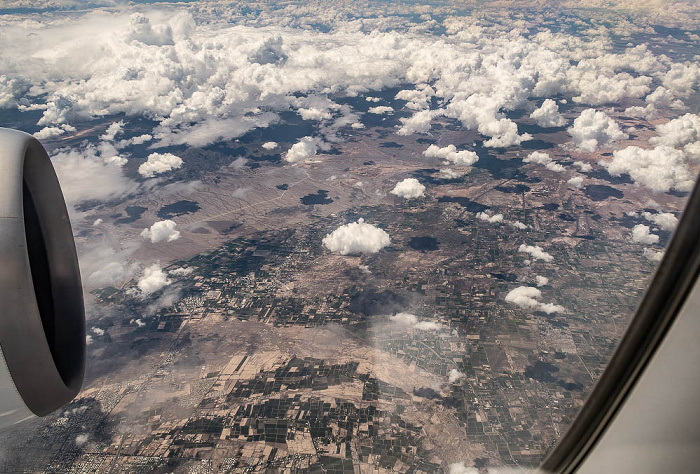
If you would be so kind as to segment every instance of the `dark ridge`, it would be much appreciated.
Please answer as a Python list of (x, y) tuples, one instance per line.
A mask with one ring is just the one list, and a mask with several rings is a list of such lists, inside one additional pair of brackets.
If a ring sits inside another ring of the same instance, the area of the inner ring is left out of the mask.
[(549, 211), (557, 211), (555, 210), (559, 209), (559, 204), (555, 203), (546, 203), (548, 204), (544, 204), (539, 208), (541, 209)]
[(390, 141), (386, 141), (388, 142), (383, 142), (379, 145), (380, 147), (389, 148), (403, 148), (403, 145), (400, 144), (396, 142)]
[(289, 185), (285, 183), (286, 184), (277, 185), (276, 187), (277, 189), (285, 191), (288, 190), (289, 186)]

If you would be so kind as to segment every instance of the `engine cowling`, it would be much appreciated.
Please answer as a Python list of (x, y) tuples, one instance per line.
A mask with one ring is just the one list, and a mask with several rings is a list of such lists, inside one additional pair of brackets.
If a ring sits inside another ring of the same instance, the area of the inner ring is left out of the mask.
[(59, 183), (49, 157), (41, 144), (29, 134), (0, 127), (0, 357), (0, 428), (7, 428), (37, 416), (44, 416), (61, 407), (73, 399), (81, 388), (84, 377), (86, 345), (84, 304), (76, 250), (68, 214)]

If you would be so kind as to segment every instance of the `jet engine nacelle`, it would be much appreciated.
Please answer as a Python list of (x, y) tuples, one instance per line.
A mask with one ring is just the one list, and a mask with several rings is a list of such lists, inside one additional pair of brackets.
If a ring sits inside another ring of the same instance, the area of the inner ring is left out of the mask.
[(25, 133), (0, 127), (0, 359), (0, 429), (10, 427), (37, 416), (44, 416), (70, 402), (80, 390), (84, 376), (86, 343), (84, 307), (78, 261), (68, 214), (55, 172), (46, 151), (36, 139)]

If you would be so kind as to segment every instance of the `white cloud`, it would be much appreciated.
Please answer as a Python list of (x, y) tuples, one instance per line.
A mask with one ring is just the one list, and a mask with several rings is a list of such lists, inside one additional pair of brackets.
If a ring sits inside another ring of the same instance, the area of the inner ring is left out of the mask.
[(400, 312), (396, 314), (389, 317), (390, 320), (401, 325), (412, 326), (418, 323), (418, 317), (410, 313)]
[(488, 222), (493, 224), (495, 223), (499, 223), (503, 222), (504, 218), (502, 214), (496, 214), (492, 216), (485, 212), (478, 212), (476, 215), (477, 218), (483, 221)]
[[(253, 13), (229, 22), (225, 10), (197, 9), (198, 25), (187, 11), (172, 13), (146, 9), (132, 16), (133, 6), (107, 12), (78, 13), (58, 22), (50, 13), (24, 22), (6, 22), (0, 44), (7, 58), (0, 83), (0, 106), (44, 107), (41, 126), (56, 126), (74, 118), (150, 116), (161, 124), (153, 134), (160, 145), (177, 144), (204, 145), (222, 138), (232, 138), (280, 119), (278, 113), (291, 109), (314, 119), (327, 120), (339, 111), (323, 96), (368, 94), (401, 84), (410, 85), (395, 96), (419, 114), (405, 120), (399, 134), (428, 132), (435, 111), (427, 110), (433, 101), (444, 105), (446, 114), (488, 137), (485, 145), (501, 147), (519, 143), (530, 136), (517, 134), (517, 126), (504, 113), (523, 107), (529, 98), (564, 94), (579, 101), (594, 104), (647, 94), (652, 76), (659, 78), (674, 96), (689, 95), (698, 81), (698, 66), (690, 62), (680, 65), (641, 46), (612, 54), (606, 40), (542, 31), (526, 34), (527, 26), (513, 28), (511, 17), (493, 22), (448, 16), (444, 23), (448, 33), (437, 36), (423, 25), (414, 25), (396, 5), (383, 12), (367, 6), (369, 18), (348, 20), (325, 9), (265, 9), (257, 18)], [(667, 103), (669, 95), (655, 92), (648, 95), (650, 103)], [(510, 30), (506, 41), (503, 36), (504, 27)]]
[(277, 148), (278, 146), (277, 142), (271, 141), (267, 141), (269, 142), (266, 142), (261, 145), (263, 149), (268, 150), (273, 150)]
[(448, 375), (448, 380), (450, 384), (454, 384), (458, 382), (461, 379), (465, 377), (465, 374), (456, 369), (451, 369), (451, 370)]
[(93, 222), (92, 226), (95, 227), (99, 226), (103, 221), (103, 219), (99, 218)]
[(86, 444), (89, 438), (88, 434), (86, 433), (81, 433), (76, 436), (75, 441), (76, 446), (80, 448)]
[(525, 230), (529, 228), (530, 227), (526, 224), (519, 221), (508, 221), (508, 224), (513, 227), (520, 230)]
[(138, 171), (140, 175), (146, 178), (151, 178), (158, 174), (164, 173), (173, 169), (178, 169), (182, 166), (183, 160), (179, 157), (170, 153), (153, 153), (148, 156), (147, 161), (139, 166)]
[(439, 324), (432, 321), (419, 321), (417, 317), (413, 314), (404, 312), (401, 312), (396, 314), (389, 317), (390, 321), (416, 330), (423, 331), (437, 330), (441, 328)]
[(683, 152), (668, 146), (657, 146), (656, 148), (647, 150), (636, 146), (630, 146), (621, 150), (613, 151), (613, 157), (611, 161), (599, 161), (600, 165), (607, 169), (609, 174), (616, 177), (625, 174), (629, 174), (633, 181), (657, 192), (667, 192), (672, 189), (683, 191), (690, 191), (693, 186), (693, 177), (685, 161)]
[(544, 312), (548, 314), (565, 311), (565, 307), (549, 303), (543, 303), (539, 301), (542, 295), (541, 291), (533, 287), (520, 286), (510, 291), (505, 297), (505, 301), (514, 304), (523, 309), (530, 309)]
[(440, 325), (439, 324), (432, 321), (421, 321), (416, 324), (412, 327), (415, 329), (423, 331), (436, 330), (440, 329)]
[(421, 134), (429, 132), (431, 128), (431, 122), (434, 117), (440, 114), (440, 111), (426, 110), (415, 112), (410, 118), (401, 118), (400, 120), (402, 124), (399, 128), (397, 132), (398, 135), (408, 135), (416, 133), (421, 133)]
[(659, 226), (662, 230), (667, 231), (673, 231), (676, 227), (678, 223), (678, 218), (674, 214), (666, 212), (666, 213), (661, 212), (652, 214), (652, 213), (646, 211), (641, 214), (646, 220), (651, 222)]
[(43, 128), (37, 132), (32, 135), (39, 140), (43, 140), (64, 134), (65, 132), (64, 128), (52, 126), (48, 126)]
[(396, 184), (390, 193), (403, 198), (410, 199), (422, 197), (424, 196), (425, 186), (419, 182), (416, 178), (407, 178), (402, 181)]
[(592, 171), (592, 165), (588, 163), (586, 163), (582, 161), (575, 161), (574, 160), (573, 165), (578, 167), (581, 172), (588, 172)]
[(109, 125), (104, 134), (100, 138), (101, 140), (110, 141), (114, 141), (116, 135), (122, 133), (124, 125), (124, 121), (123, 120), (115, 122)]
[(526, 253), (531, 255), (532, 259), (537, 260), (541, 260), (548, 263), (553, 261), (553, 256), (546, 252), (539, 246), (534, 246), (523, 244), (522, 243), (518, 249), (518, 253)]
[(429, 85), (425, 84), (421, 84), (414, 90), (401, 90), (396, 94), (395, 98), (399, 100), (403, 100), (407, 101), (406, 108), (413, 110), (421, 110), (429, 108), (431, 99), (435, 94), (435, 90)]
[(536, 275), (535, 278), (536, 285), (539, 287), (546, 285), (549, 283), (549, 279), (546, 277), (538, 275)]
[(357, 222), (350, 223), (342, 226), (326, 236), (322, 242), (326, 248), (333, 252), (337, 252), (342, 255), (362, 253), (374, 253), (391, 244), (390, 236), (383, 230), (370, 224), (365, 223), (361, 217)]
[(587, 152), (593, 152), (602, 147), (608, 147), (615, 141), (629, 138), (626, 134), (620, 130), (619, 125), (604, 112), (593, 109), (585, 109), (578, 118), (574, 120), (573, 126), (567, 130), (572, 137), (576, 146), (581, 150)]
[(655, 234), (650, 233), (650, 229), (647, 225), (639, 224), (633, 227), (631, 235), (633, 242), (647, 245), (659, 243), (659, 236)]
[(581, 188), (583, 181), (583, 177), (579, 176), (576, 176), (571, 178), (566, 182), (570, 185), (575, 188)]
[(444, 168), (439, 171), (438, 176), (443, 179), (455, 179), (460, 177), (466, 174), (467, 173), (462, 172), (458, 172), (450, 168)]
[(551, 171), (558, 172), (562, 172), (566, 169), (560, 164), (551, 159), (551, 158), (548, 154), (543, 152), (537, 151), (530, 153), (527, 157), (523, 158), (523, 162), (528, 163), (534, 163), (543, 165)]
[(423, 153), (423, 155), (429, 158), (435, 158), (444, 159), (458, 166), (470, 166), (477, 162), (479, 158), (475, 152), (467, 150), (457, 151), (455, 145), (451, 144), (441, 148), (435, 145), (430, 145)]
[(169, 274), (180, 277), (187, 276), (193, 273), (194, 269), (191, 267), (181, 267), (169, 271)]
[(121, 165), (122, 161), (102, 156), (96, 148), (89, 146), (83, 150), (69, 149), (61, 149), (52, 158), (52, 162), (55, 169), (66, 201), (68, 205), (74, 205), (89, 200), (104, 201), (121, 197), (137, 190), (138, 184), (124, 176)]
[(669, 121), (656, 127), (657, 137), (650, 138), (650, 143), (657, 145), (664, 145), (672, 147), (681, 147), (695, 142), (700, 141), (700, 116), (688, 113), (678, 118)]
[(289, 150), (285, 154), (284, 158), (287, 162), (296, 163), (307, 159), (312, 156), (316, 155), (318, 148), (318, 140), (312, 137), (307, 136), (302, 138), (299, 142), (291, 146)]
[(653, 262), (659, 262), (663, 259), (665, 252), (663, 251), (656, 251), (652, 249), (646, 248), (645, 248), (643, 252), (644, 257)]
[(479, 469), (472, 467), (468, 466), (463, 462), (456, 463), (450, 464), (449, 469), (449, 474), (480, 474)]
[(561, 127), (566, 125), (567, 121), (559, 112), (558, 106), (554, 100), (550, 99), (546, 99), (539, 108), (538, 108), (529, 116), (534, 119), (535, 119), (538, 125), (542, 127)]
[(368, 113), (381, 115), (386, 114), (392, 114), (395, 110), (391, 107), (387, 106), (378, 106), (374, 107), (370, 107), (368, 110)]
[(503, 118), (496, 120), (480, 124), (477, 130), (482, 134), (492, 138), (483, 142), (484, 147), (503, 148), (520, 144), (525, 141), (531, 140), (532, 136), (528, 133), (519, 135), (516, 123), (509, 119)]
[(137, 286), (145, 296), (159, 290), (164, 287), (172, 283), (167, 277), (160, 265), (156, 263), (144, 269), (143, 274), (137, 282)]
[(92, 329), (93, 333), (99, 336), (103, 336), (105, 333), (106, 332), (102, 329), (97, 327), (93, 327)]
[(153, 243), (156, 243), (164, 241), (171, 242), (180, 238), (180, 231), (175, 230), (176, 224), (173, 220), (164, 220), (156, 222), (149, 228), (144, 229), (140, 234), (142, 238), (149, 240)]

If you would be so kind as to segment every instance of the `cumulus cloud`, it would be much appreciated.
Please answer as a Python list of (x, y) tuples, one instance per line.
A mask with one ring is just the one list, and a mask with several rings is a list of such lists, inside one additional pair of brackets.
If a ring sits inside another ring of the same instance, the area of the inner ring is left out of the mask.
[(560, 164), (551, 159), (551, 157), (547, 153), (543, 152), (537, 151), (530, 153), (527, 157), (523, 158), (523, 162), (528, 163), (534, 163), (543, 165), (551, 171), (558, 172), (562, 172), (566, 169)]
[(155, 223), (149, 228), (144, 229), (140, 234), (142, 238), (149, 240), (153, 243), (156, 243), (164, 241), (171, 242), (180, 238), (180, 232), (175, 229), (176, 223), (171, 220), (163, 220)]
[(676, 227), (678, 223), (678, 218), (674, 214), (666, 212), (652, 213), (646, 211), (641, 214), (646, 220), (651, 222), (659, 226), (662, 230), (667, 231), (673, 231)]
[(86, 433), (81, 433), (76, 436), (75, 441), (76, 446), (80, 448), (86, 444), (90, 436)]
[(588, 163), (586, 163), (582, 161), (575, 161), (574, 160), (573, 165), (578, 167), (581, 172), (588, 172), (592, 171), (592, 165)]
[(530, 227), (526, 224), (522, 222), (518, 221), (508, 221), (508, 224), (513, 227), (520, 230), (525, 230), (529, 228)]
[(593, 152), (602, 147), (608, 147), (615, 141), (625, 139), (629, 137), (620, 128), (618, 124), (604, 112), (593, 109), (585, 109), (578, 118), (574, 120), (573, 126), (567, 130), (572, 137), (576, 146), (581, 150), (587, 152)]
[(532, 259), (537, 260), (541, 260), (548, 263), (553, 261), (553, 256), (546, 252), (539, 246), (534, 246), (523, 244), (522, 243), (518, 249), (518, 253), (526, 253), (530, 255)]
[(421, 134), (429, 132), (431, 128), (431, 122), (434, 117), (440, 113), (439, 111), (429, 110), (423, 110), (415, 113), (410, 117), (406, 118), (401, 118), (400, 120), (402, 124), (398, 129), (397, 134), (402, 135), (408, 135), (417, 133)]
[(503, 222), (504, 218), (502, 214), (496, 214), (492, 216), (485, 212), (478, 212), (476, 215), (477, 218), (483, 221), (494, 224), (495, 223), (499, 223)]
[(672, 189), (687, 191), (691, 190), (694, 182), (693, 177), (685, 161), (683, 152), (668, 146), (663, 145), (650, 149), (645, 149), (635, 146), (631, 146), (613, 152), (613, 157), (611, 161), (599, 161), (600, 165), (607, 169), (609, 174), (616, 177), (627, 173), (634, 182), (657, 192), (667, 192)]
[(141, 292), (145, 295), (155, 292), (172, 283), (167, 277), (160, 265), (156, 263), (144, 269), (143, 274), (137, 281), (137, 286)]
[(263, 149), (268, 150), (272, 150), (276, 149), (278, 145), (277, 142), (271, 141), (267, 141), (269, 142), (266, 142), (261, 145)]
[(571, 178), (566, 182), (570, 185), (575, 188), (581, 188), (583, 182), (583, 178), (580, 176), (576, 176)]
[(451, 370), (448, 375), (448, 380), (450, 384), (454, 384), (458, 382), (461, 379), (465, 377), (465, 374), (456, 369), (451, 369)]
[(656, 263), (660, 262), (663, 258), (665, 253), (664, 251), (656, 251), (652, 249), (646, 248), (645, 248), (643, 252), (644, 257), (645, 257), (649, 260)]
[(458, 172), (450, 168), (444, 168), (439, 170), (438, 176), (443, 179), (454, 179), (462, 177), (462, 176), (467, 173), (462, 172)]
[(546, 285), (549, 283), (549, 279), (548, 278), (543, 276), (537, 275), (535, 278), (536, 285), (539, 287)]
[(178, 169), (183, 165), (183, 160), (179, 157), (170, 153), (157, 153), (157, 152), (149, 155), (146, 162), (139, 166), (138, 171), (140, 175), (146, 178), (151, 178), (158, 174), (164, 173), (173, 169)]
[(60, 126), (51, 126), (45, 127), (32, 135), (39, 140), (44, 140), (58, 136), (63, 134), (69, 131), (75, 131), (75, 127), (64, 124)]
[(559, 112), (558, 106), (554, 100), (550, 99), (546, 99), (539, 108), (538, 108), (529, 116), (534, 119), (535, 119), (538, 125), (542, 127), (561, 127), (566, 125), (567, 121)]
[(292, 163), (301, 162), (317, 154), (318, 148), (318, 140), (312, 137), (307, 136), (302, 138), (299, 142), (291, 146), (284, 156), (285, 161)]
[(326, 236), (322, 241), (323, 245), (331, 251), (339, 253), (343, 255), (365, 253), (374, 253), (391, 244), (390, 236), (383, 230), (373, 225), (366, 223), (362, 217), (356, 222), (350, 223), (342, 226)]
[(530, 309), (544, 312), (548, 314), (559, 312), (565, 312), (565, 307), (551, 303), (543, 303), (539, 301), (542, 295), (541, 291), (533, 287), (520, 286), (512, 290), (506, 295), (505, 300), (523, 309)]
[(647, 245), (659, 243), (659, 236), (650, 232), (650, 227), (643, 224), (637, 224), (632, 230), (631, 236), (633, 242)]
[(474, 152), (467, 150), (457, 151), (455, 145), (451, 144), (444, 147), (439, 147), (435, 145), (430, 145), (423, 153), (423, 155), (429, 158), (437, 158), (447, 160), (447, 161), (459, 166), (471, 166), (479, 160), (478, 155)]
[(478, 129), (481, 134), (492, 138), (483, 142), (484, 147), (503, 148), (521, 144), (521, 143), (532, 139), (532, 137), (528, 132), (521, 135), (518, 134), (517, 124), (510, 119), (502, 118), (497, 120), (487, 122), (479, 125)]
[(440, 325), (432, 321), (419, 321), (417, 316), (413, 314), (404, 312), (400, 312), (396, 314), (389, 317), (390, 321), (398, 324), (404, 326), (421, 331), (437, 330), (440, 329)]
[(402, 181), (396, 184), (390, 193), (403, 198), (410, 199), (422, 197), (424, 196), (425, 186), (419, 182), (416, 178), (407, 178)]
[(688, 113), (678, 118), (669, 121), (656, 127), (657, 137), (650, 138), (650, 143), (657, 145), (664, 145), (672, 147), (682, 147), (689, 144), (700, 141), (700, 116)]
[(107, 128), (105, 132), (99, 139), (109, 141), (114, 141), (116, 135), (122, 133), (124, 125), (124, 121), (114, 122)]
[(371, 107), (368, 109), (368, 113), (381, 115), (386, 114), (390, 114), (394, 112), (393, 108), (389, 106), (374, 106), (376, 107)]

